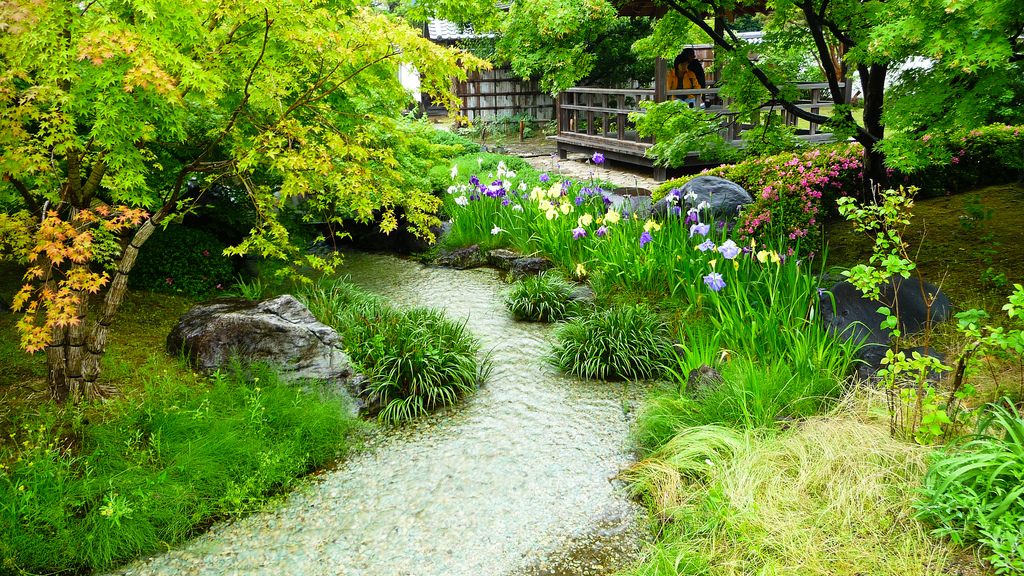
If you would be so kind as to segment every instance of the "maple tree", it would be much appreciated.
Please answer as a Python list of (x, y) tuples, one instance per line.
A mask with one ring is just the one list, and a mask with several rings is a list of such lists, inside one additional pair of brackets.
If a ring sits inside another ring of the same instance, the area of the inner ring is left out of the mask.
[[(465, 53), (433, 45), (403, 21), (360, 0), (222, 0), (218, 1), (134, 0), (68, 2), (56, 0), (0, 0), (0, 198), (9, 208), (0, 215), (0, 256), (26, 264), (25, 284), (12, 304), (23, 313), (19, 326), (25, 351), (46, 351), (50, 392), (58, 401), (76, 400), (105, 392), (98, 379), (109, 332), (126, 290), (128, 276), (145, 241), (174, 217), (191, 211), (207, 188), (222, 180), (244, 188), (260, 217), (247, 238), (229, 250), (234, 254), (253, 253), (325, 268), (331, 263), (290, 246), (288, 232), (276, 216), (283, 205), (300, 198), (307, 211), (337, 225), (347, 219), (378, 222), (384, 232), (395, 229), (400, 214), (412, 231), (429, 237), (439, 202), (426, 190), (412, 186), (395, 149), (403, 150), (401, 114), (411, 99), (396, 77), (399, 63), (413, 64), (422, 75), (422, 90), (442, 104), (454, 105), (451, 80), (486, 64)], [(101, 236), (118, 239), (114, 256), (101, 263), (97, 246)]]

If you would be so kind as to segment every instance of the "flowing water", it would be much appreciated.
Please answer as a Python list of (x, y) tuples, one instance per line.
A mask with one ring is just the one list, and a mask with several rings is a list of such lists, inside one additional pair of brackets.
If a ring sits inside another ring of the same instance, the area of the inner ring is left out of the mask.
[(552, 343), (550, 326), (513, 322), (502, 303), (505, 286), (493, 270), (457, 271), (427, 267), (394, 257), (356, 254), (348, 256), (344, 271), (354, 283), (399, 305), (443, 308), (450, 317), (465, 321), (491, 355), (493, 368), (483, 388), (456, 406), (397, 429), (382, 431), (368, 449), (322, 475), (316, 483), (289, 496), (277, 509), (219, 525), (182, 548), (127, 566), (120, 574), (267, 574), (380, 576), (583, 575), (611, 573), (634, 557), (640, 544), (639, 512), (613, 478), (631, 460), (626, 445), (631, 411), (637, 404), (639, 391), (633, 386), (577, 381), (560, 376), (541, 359)]

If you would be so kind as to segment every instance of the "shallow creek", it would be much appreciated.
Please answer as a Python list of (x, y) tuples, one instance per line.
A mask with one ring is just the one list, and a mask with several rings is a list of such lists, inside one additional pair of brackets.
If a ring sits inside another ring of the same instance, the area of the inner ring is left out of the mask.
[(458, 271), (433, 268), (388, 256), (351, 254), (342, 272), (358, 285), (401, 306), (442, 307), (451, 318), (464, 320), (489, 353), (494, 367), (482, 388), (457, 406), (397, 429), (384, 429), (371, 440), (369, 447), (282, 501), (275, 509), (219, 525), (181, 548), (126, 566), (117, 574), (267, 574), (381, 576), (535, 575), (568, 576), (612, 573), (636, 555), (640, 542), (639, 510), (612, 478), (630, 461), (627, 439), (632, 410), (638, 406), (640, 391), (633, 385), (581, 382), (559, 376), (542, 358), (552, 342), (550, 326), (514, 322), (503, 306), (502, 295), (506, 287), (493, 270)]

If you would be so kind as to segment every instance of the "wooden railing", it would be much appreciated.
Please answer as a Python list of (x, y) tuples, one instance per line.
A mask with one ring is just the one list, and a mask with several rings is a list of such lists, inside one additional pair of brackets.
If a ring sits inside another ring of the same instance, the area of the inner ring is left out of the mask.
[[(770, 103), (755, 111), (753, 123), (738, 121), (739, 111), (732, 109), (729, 101), (722, 98), (718, 88), (664, 91), (650, 88), (616, 89), (578, 87), (563, 91), (558, 98), (558, 134), (552, 138), (557, 142), (559, 157), (566, 158), (569, 152), (601, 152), (610, 159), (652, 167), (655, 179), (664, 180), (667, 174), (665, 168), (656, 166), (646, 153), (655, 141), (650, 137), (642, 138), (637, 134), (635, 123), (629, 119), (630, 113), (643, 113), (638, 104), (645, 100), (659, 102), (674, 98), (694, 98), (697, 103), (703, 102), (706, 111), (720, 115), (724, 120), (721, 136), (735, 146), (742, 146), (741, 133), (758, 128), (760, 114), (780, 113), (786, 125), (798, 126), (796, 133), (799, 138), (814, 142), (826, 142), (832, 139), (831, 134), (822, 132), (819, 124), (812, 122), (803, 123), (792, 113), (783, 109), (778, 103)], [(829, 86), (824, 83), (798, 83), (796, 88), (803, 93), (795, 105), (816, 114), (821, 114), (824, 108), (835, 105), (832, 99), (823, 97)], [(702, 165), (697, 153), (693, 151), (686, 163), (695, 165)], [(844, 98), (848, 95), (843, 84)]]

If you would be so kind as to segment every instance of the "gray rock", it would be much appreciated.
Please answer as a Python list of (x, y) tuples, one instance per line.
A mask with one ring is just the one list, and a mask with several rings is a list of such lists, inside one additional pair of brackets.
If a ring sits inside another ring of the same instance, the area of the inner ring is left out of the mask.
[(204, 373), (210, 373), (227, 365), (233, 357), (249, 362), (261, 361), (276, 365), (285, 379), (317, 379), (334, 383), (347, 382), (353, 374), (350, 360), (343, 350), (341, 339), (334, 329), (317, 321), (305, 306), (291, 295), (284, 295), (260, 301), (233, 298), (216, 300), (195, 306), (181, 317), (167, 337), (167, 349), (172, 354), (184, 353), (194, 368)]
[(606, 205), (611, 209), (617, 210), (625, 216), (629, 216), (633, 214), (637, 214), (642, 218), (646, 218), (651, 214), (652, 208), (652, 201), (650, 196), (628, 196), (612, 193), (604, 196)]
[(510, 270), (514, 262), (523, 256), (515, 251), (504, 249), (494, 249), (487, 252), (487, 264), (493, 267), (506, 272)]
[(436, 262), (438, 266), (460, 269), (465, 269), (481, 267), (487, 265), (487, 257), (477, 244), (468, 247), (454, 250), (443, 253), (437, 258)]
[(541, 257), (523, 257), (512, 261), (509, 271), (509, 275), (514, 278), (536, 275), (549, 269), (554, 265), (548, 259)]
[(714, 217), (731, 219), (737, 216), (742, 207), (753, 202), (752, 198), (749, 193), (737, 184), (728, 180), (713, 176), (699, 176), (689, 181), (680, 188), (677, 194), (668, 194), (652, 206), (651, 213), (655, 218), (663, 218), (674, 213), (680, 213), (697, 206), (704, 202), (708, 203), (710, 212)]

